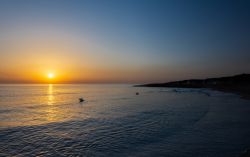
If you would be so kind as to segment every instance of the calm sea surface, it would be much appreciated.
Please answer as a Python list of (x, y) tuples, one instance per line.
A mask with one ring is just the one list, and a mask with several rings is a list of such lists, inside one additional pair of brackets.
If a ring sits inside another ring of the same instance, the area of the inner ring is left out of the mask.
[[(179, 157), (236, 157), (247, 148), (250, 148), (250, 101), (241, 99), (236, 95), (201, 89), (146, 88), (132, 87), (132, 85), (51, 85), (0, 85), (0, 156), (96, 156), (156, 156)], [(80, 104), (78, 100), (79, 97), (83, 97), (86, 101)], [(134, 94), (137, 92), (141, 93), (138, 95)]]

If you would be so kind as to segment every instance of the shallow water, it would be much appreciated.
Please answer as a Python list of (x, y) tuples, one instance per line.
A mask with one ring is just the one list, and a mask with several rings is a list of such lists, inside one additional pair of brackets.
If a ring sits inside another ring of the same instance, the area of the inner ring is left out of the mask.
[[(145, 88), (133, 87), (130, 85), (49, 85), (0, 85), (0, 156), (107, 156), (157, 156), (180, 157), (237, 157), (241, 152), (250, 147), (250, 101), (241, 99), (236, 95), (200, 89)], [(82, 103), (77, 102), (79, 97), (83, 97), (86, 101)], [(135, 95), (136, 91), (141, 94)]]

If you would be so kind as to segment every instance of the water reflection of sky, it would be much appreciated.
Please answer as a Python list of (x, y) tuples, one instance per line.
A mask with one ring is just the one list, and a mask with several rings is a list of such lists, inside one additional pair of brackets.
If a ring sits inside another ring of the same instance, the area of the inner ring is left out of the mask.
[(53, 105), (54, 98), (53, 91), (53, 84), (49, 84), (48, 87), (48, 105)]
[[(249, 101), (240, 99), (231, 95), (210, 91), (210, 97), (203, 93), (195, 92), (191, 89), (180, 92), (176, 92), (171, 89), (162, 90), (157, 88), (140, 88), (114, 85), (104, 86), (100, 85), (96, 86), (92, 85), (30, 85), (23, 87), (4, 87), (6, 95), (6, 100), (0, 100), (0, 154), (5, 156), (79, 156), (79, 154), (86, 156), (145, 156), (145, 154), (160, 156), (167, 156), (172, 153), (174, 157), (184, 156), (188, 157), (199, 156), (216, 157), (220, 156), (227, 157), (235, 156), (249, 145), (250, 130), (249, 125)], [(81, 105), (77, 99), (82, 96), (86, 101)], [(11, 93), (17, 93), (14, 100)], [(141, 95), (134, 95), (137, 91)]]
[[(95, 106), (99, 104), (96, 98), (102, 98), (105, 94), (106, 88), (91, 86), (77, 86), (67, 85), (45, 84), (43, 85), (35, 85), (5, 86), (1, 86), (0, 94), (4, 95), (4, 99), (0, 99), (0, 127), (17, 126), (24, 126), (37, 125), (49, 123), (54, 122), (59, 122), (66, 121), (79, 118), (83, 119), (87, 118), (89, 114), (93, 113), (106, 108), (103, 104), (97, 108)], [(83, 103), (79, 103), (78, 98), (83, 96), (87, 101)]]
[(50, 122), (56, 121), (59, 116), (58, 115), (58, 111), (55, 107), (54, 105), (53, 107), (54, 101), (53, 86), (53, 84), (49, 84), (48, 86), (48, 90), (47, 99), (48, 97), (47, 101), (48, 100), (47, 102), (48, 106), (47, 106), (45, 111), (46, 113), (46, 119), (49, 123)]
[[(6, 96), (5, 99), (0, 101), (0, 119), (3, 126), (22, 126), (39, 125), (54, 122), (60, 122), (72, 120), (76, 120), (90, 118), (111, 118), (125, 116), (139, 110), (145, 110), (153, 107), (149, 101), (145, 101), (146, 93), (136, 97), (135, 93), (138, 91), (142, 94), (144, 89), (131, 88), (130, 86), (120, 85), (73, 85), (45, 84), (43, 85), (32, 85), (14, 86), (2, 87)], [(165, 94), (163, 100), (160, 94), (156, 101), (160, 100), (165, 102)], [(86, 101), (79, 103), (78, 97), (83, 97)], [(153, 100), (152, 93), (147, 93), (151, 95), (150, 101)], [(129, 110), (129, 112), (124, 112), (124, 110)], [(13, 92), (16, 95), (13, 97)], [(144, 108), (141, 108), (142, 104)]]

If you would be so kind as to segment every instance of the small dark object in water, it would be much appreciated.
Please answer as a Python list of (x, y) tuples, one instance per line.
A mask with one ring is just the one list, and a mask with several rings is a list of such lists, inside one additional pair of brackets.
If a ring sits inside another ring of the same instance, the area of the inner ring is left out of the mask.
[(79, 102), (83, 102), (85, 100), (83, 98), (79, 98)]
[(136, 92), (136, 95), (139, 95), (139, 92)]

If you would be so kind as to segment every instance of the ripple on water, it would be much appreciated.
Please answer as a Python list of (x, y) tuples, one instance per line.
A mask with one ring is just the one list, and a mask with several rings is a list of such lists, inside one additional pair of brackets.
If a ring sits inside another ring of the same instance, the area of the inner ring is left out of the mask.
[[(106, 96), (102, 90), (99, 94), (89, 94), (89, 98), (87, 103), (81, 104), (77, 102), (67, 101), (80, 96), (70, 94), (70, 98), (61, 99), (61, 97), (47, 98), (49, 103), (35, 103), (28, 101), (22, 104), (18, 109), (23, 109), (21, 112), (25, 115), (24, 120), (34, 121), (34, 118), (39, 118), (50, 117), (52, 123), (36, 123), (35, 125), (26, 122), (25, 126), (18, 125), (14, 125), (15, 127), (4, 128), (0, 129), (0, 156), (107, 156), (166, 156), (166, 154), (174, 156), (185, 156), (190, 157), (200, 153), (200, 156), (204, 156), (204, 151), (210, 157), (214, 155), (212, 151), (219, 153), (222, 145), (226, 145), (224, 149), (235, 147), (237, 143), (231, 147), (228, 141), (237, 141), (241, 135), (240, 142), (247, 134), (247, 130), (244, 124), (249, 124), (249, 120), (243, 121), (238, 111), (230, 107), (231, 100), (221, 99), (218, 97), (208, 96), (194, 92), (172, 92), (172, 90), (161, 91), (150, 89), (151, 92), (140, 92), (140, 96), (134, 96), (135, 91), (124, 94), (119, 94), (109, 93), (113, 96)], [(15, 103), (10, 102), (9, 106), (12, 111), (8, 111), (7, 107), (2, 108), (3, 112), (1, 115), (4, 121), (3, 113), (15, 112)], [(232, 125), (232, 114), (238, 112), (234, 118), (242, 122), (242, 124), (237, 121), (236, 125)], [(61, 118), (65, 121), (53, 120), (53, 116)], [(238, 136), (231, 136), (240, 131), (236, 129), (243, 130)], [(227, 107), (219, 108), (215, 108), (223, 104)], [(40, 116), (31, 118), (32, 114)], [(67, 114), (66, 118), (63, 117), (63, 113)], [(15, 116), (10, 116), (18, 119), (16, 113)], [(235, 101), (239, 107), (239, 101)], [(227, 115), (230, 113), (230, 117), (222, 115)], [(211, 106), (209, 102), (214, 102)], [(212, 105), (217, 102), (218, 101), (216, 105)], [(33, 106), (30, 104), (37, 104)]]
[(133, 150), (148, 143), (156, 142), (165, 136), (169, 136), (177, 131), (180, 126), (174, 125), (170, 125), (167, 118), (168, 114), (167, 112), (155, 111), (153, 112), (145, 112), (134, 115), (112, 119), (88, 119), (81, 121), (71, 121), (59, 123), (53, 123), (45, 125), (35, 126), (18, 127), (1, 130), (0, 137), (0, 152), (11, 156), (16, 155), (75, 155), (80, 154), (85, 155), (102, 153), (107, 155), (108, 154), (126, 152), (126, 150)]

